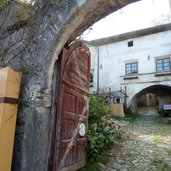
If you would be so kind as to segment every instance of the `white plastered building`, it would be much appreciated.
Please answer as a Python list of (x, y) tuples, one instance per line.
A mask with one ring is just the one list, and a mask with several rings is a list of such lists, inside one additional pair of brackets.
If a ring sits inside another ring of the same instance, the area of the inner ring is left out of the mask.
[(126, 90), (127, 98), (126, 102), (128, 106), (132, 105), (132, 107), (136, 110), (137, 103), (137, 99), (144, 94), (149, 93), (153, 93), (157, 95), (159, 99), (159, 107), (161, 108), (164, 103), (171, 103), (171, 24), (165, 24), (163, 25), (157, 26), (136, 31), (126, 33), (96, 40), (88, 42), (85, 42), (89, 48), (91, 53), (91, 93), (96, 93), (98, 89), (102, 89), (106, 91), (106, 92), (111, 91)]

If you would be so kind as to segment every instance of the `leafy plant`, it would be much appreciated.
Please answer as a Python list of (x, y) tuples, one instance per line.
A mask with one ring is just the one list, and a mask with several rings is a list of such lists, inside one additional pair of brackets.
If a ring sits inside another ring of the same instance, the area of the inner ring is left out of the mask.
[(101, 95), (97, 96), (92, 96), (90, 99), (89, 107), (90, 105), (89, 112), (89, 122), (94, 122), (96, 121), (101, 117), (105, 115), (108, 115), (110, 112), (110, 107), (107, 101), (107, 99), (104, 95)]
[(122, 130), (119, 121), (118, 121), (111, 117), (110, 106), (107, 101), (106, 97), (102, 95), (98, 95), (100, 96), (92, 96), (90, 99), (90, 104), (89, 121), (88, 138), (87, 151), (88, 155), (88, 159), (93, 161), (97, 161), (101, 160), (102, 157), (104, 152), (112, 147), (112, 145), (118, 141), (120, 139)]
[(8, 0), (0, 0), (0, 9), (4, 8), (9, 2)]

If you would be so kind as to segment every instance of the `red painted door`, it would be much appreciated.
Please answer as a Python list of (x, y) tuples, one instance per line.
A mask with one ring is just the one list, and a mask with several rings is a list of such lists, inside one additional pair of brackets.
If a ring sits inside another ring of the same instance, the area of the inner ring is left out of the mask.
[(84, 166), (86, 162), (86, 153), (85, 148), (87, 139), (86, 130), (87, 132), (88, 114), (88, 99), (89, 95), (90, 73), (90, 56), (89, 49), (84, 45), (80, 43), (73, 43), (69, 49), (63, 49), (62, 55), (60, 57), (60, 82), (58, 91), (59, 93), (57, 101), (58, 107), (57, 111), (57, 115), (56, 132), (57, 130), (55, 145), (56, 143), (54, 158), (53, 171), (63, 171), (67, 170), (72, 171), (76, 170)]

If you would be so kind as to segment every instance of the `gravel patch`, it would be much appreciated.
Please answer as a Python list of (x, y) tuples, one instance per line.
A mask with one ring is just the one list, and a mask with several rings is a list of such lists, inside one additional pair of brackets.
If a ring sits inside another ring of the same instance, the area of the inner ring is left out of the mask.
[(171, 171), (171, 122), (166, 118), (161, 118), (154, 115), (150, 116), (146, 115), (142, 115), (133, 122), (130, 123), (122, 141), (120, 144), (114, 146), (110, 153), (111, 159), (107, 167), (103, 171)]

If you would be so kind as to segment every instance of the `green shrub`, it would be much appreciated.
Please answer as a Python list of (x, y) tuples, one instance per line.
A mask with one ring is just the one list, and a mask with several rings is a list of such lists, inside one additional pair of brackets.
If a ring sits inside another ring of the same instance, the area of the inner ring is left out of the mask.
[(110, 110), (110, 107), (105, 96), (99, 95), (101, 96), (92, 96), (90, 99), (90, 105), (89, 120), (88, 139), (87, 149), (88, 159), (93, 161), (97, 161), (101, 160), (102, 154), (112, 147), (112, 145), (120, 139), (121, 135), (120, 122), (112, 118)]
[(4, 8), (9, 2), (10, 1), (4, 0), (0, 0), (0, 9)]
[(95, 122), (101, 117), (109, 114), (110, 112), (110, 107), (107, 101), (107, 98), (105, 96), (101, 95), (97, 96), (93, 96), (90, 98), (89, 109), (89, 122), (93, 123), (94, 122)]

